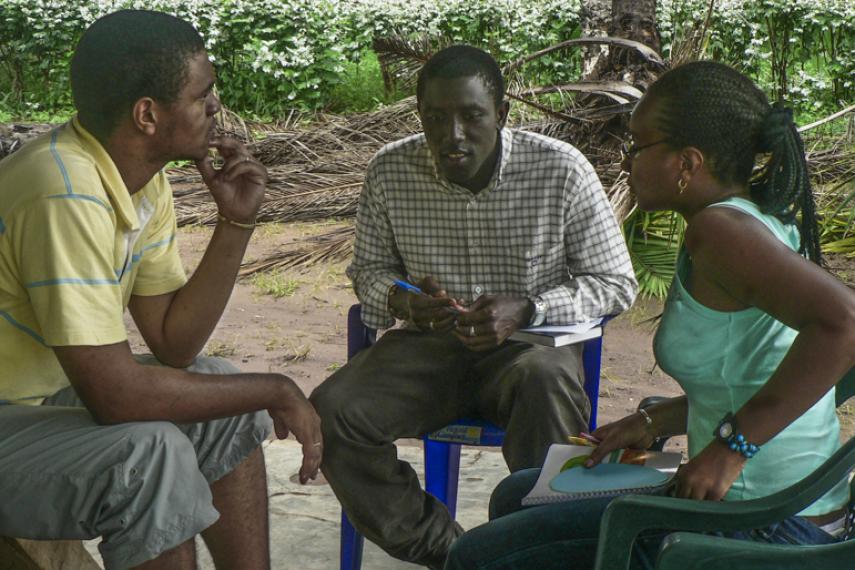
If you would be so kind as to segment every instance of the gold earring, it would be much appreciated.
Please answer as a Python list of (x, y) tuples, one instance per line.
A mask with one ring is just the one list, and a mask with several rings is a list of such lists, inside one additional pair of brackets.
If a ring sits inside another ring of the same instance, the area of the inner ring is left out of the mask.
[(681, 194), (687, 189), (688, 185), (688, 183), (682, 178), (678, 180), (678, 184), (679, 194)]

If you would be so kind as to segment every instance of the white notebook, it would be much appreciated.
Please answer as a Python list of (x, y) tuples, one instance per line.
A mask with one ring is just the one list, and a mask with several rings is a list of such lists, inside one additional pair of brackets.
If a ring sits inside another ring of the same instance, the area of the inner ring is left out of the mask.
[(594, 338), (602, 336), (602, 319), (595, 320), (571, 325), (551, 325), (521, 329), (513, 333), (509, 338), (511, 340), (556, 347), (577, 343)]
[(522, 501), (523, 506), (580, 499), (602, 497), (630, 493), (665, 493), (682, 459), (681, 453), (624, 449), (614, 451), (605, 458), (602, 463), (590, 469), (582, 466), (591, 453), (594, 447), (554, 444), (549, 449), (541, 474), (532, 490)]

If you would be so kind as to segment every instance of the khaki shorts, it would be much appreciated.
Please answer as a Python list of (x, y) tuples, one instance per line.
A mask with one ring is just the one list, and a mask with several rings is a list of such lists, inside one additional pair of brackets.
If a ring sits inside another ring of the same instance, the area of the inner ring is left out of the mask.
[[(0, 535), (32, 539), (90, 539), (104, 537), (99, 547), (107, 570), (133, 567), (185, 542), (215, 522), (220, 515), (213, 506), (210, 484), (230, 472), (261, 444), (271, 431), (271, 419), (265, 411), (202, 423), (179, 425), (168, 422), (138, 422), (107, 426), (97, 424), (70, 387), (48, 398), (42, 406), (0, 405)], [(222, 359), (202, 357), (190, 369), (196, 372), (214, 374), (237, 373), (237, 369)], [(143, 363), (156, 364), (153, 358), (140, 357)]]

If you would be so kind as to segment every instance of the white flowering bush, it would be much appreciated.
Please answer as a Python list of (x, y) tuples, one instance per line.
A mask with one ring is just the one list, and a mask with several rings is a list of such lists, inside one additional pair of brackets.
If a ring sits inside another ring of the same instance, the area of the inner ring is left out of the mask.
[(59, 0), (0, 0), (0, 55), (5, 61), (10, 84), (30, 106), (37, 104), (50, 108), (69, 103), (68, 67), (73, 48), (85, 28), (100, 16), (124, 8), (152, 9), (173, 14), (189, 21), (201, 32), (219, 74), (221, 95), (229, 106), (262, 113), (289, 107), (314, 107), (322, 102), (324, 90), (341, 73), (342, 52), (336, 27), (329, 24), (336, 20), (335, 3), (322, 0), (95, 0), (70, 2)]
[[(735, 65), (756, 79), (773, 98), (790, 100), (806, 111), (838, 107), (843, 103), (855, 101), (855, 3), (851, 0), (719, 0), (714, 7), (708, 51), (711, 56)], [(709, 4), (708, 0), (659, 0), (659, 22), (665, 50), (677, 34), (682, 33), (686, 24), (705, 20)]]
[[(73, 49), (83, 30), (98, 17), (121, 8), (147, 8), (172, 13), (189, 21), (200, 31), (217, 66), (220, 93), (226, 105), (240, 111), (270, 116), (289, 108), (323, 108), (333, 87), (341, 81), (345, 63), (358, 59), (376, 35), (425, 33), (485, 47), (503, 62), (579, 35), (581, 0), (0, 0), (0, 103), (14, 103), (35, 110), (53, 110), (70, 106), (68, 67)], [(709, 47), (712, 56), (739, 65), (772, 91), (811, 105), (836, 105), (855, 96), (855, 3), (850, 0), (719, 0), (716, 4)], [(684, 25), (705, 18), (708, 0), (659, 0), (659, 25), (666, 52), (674, 38), (685, 31)], [(537, 60), (524, 68), (529, 80), (536, 83), (560, 82), (578, 76), (581, 63), (567, 52)]]
[[(354, 0), (344, 3), (347, 34), (355, 48), (370, 44), (372, 37), (393, 34), (425, 34), (471, 44), (487, 49), (502, 63), (580, 35), (581, 0)], [(526, 69), (532, 80), (544, 74), (551, 80), (568, 79), (578, 75), (580, 61), (571, 59), (564, 55), (543, 58)]]
[[(340, 80), (344, 62), (356, 59), (376, 35), (392, 33), (427, 33), (487, 47), (501, 59), (516, 57), (578, 34), (579, 0), (445, 0), (71, 0), (0, 0), (0, 85), (32, 110), (61, 108), (70, 104), (68, 68), (73, 48), (85, 28), (101, 15), (123, 8), (146, 8), (174, 14), (191, 22), (202, 34), (219, 75), (220, 95), (231, 108), (267, 115), (291, 108), (315, 108), (323, 106), (332, 86)], [(549, 61), (544, 64), (570, 75), (574, 63)]]

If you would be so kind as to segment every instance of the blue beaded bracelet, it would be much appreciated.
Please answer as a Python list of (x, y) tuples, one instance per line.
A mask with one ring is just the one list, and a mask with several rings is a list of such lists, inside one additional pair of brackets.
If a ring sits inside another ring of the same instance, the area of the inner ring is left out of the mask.
[(744, 457), (749, 458), (753, 457), (759, 449), (757, 445), (746, 441), (743, 435), (741, 434), (734, 434), (729, 438), (728, 445), (731, 450), (741, 453)]
[(732, 413), (728, 413), (719, 423), (713, 434), (717, 440), (725, 444), (733, 451), (740, 453), (747, 459), (753, 457), (759, 449), (758, 445), (748, 442), (744, 436), (738, 432), (738, 427)]

